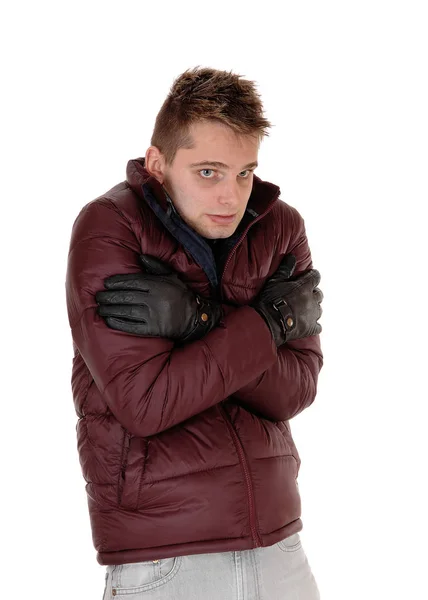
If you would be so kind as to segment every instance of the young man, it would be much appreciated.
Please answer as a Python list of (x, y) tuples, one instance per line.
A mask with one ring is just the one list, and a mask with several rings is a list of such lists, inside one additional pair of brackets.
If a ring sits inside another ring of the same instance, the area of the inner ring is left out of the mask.
[(280, 188), (255, 176), (259, 145), (269, 126), (253, 82), (232, 73), (197, 67), (182, 74), (175, 81), (157, 117), (151, 143), (144, 157), (129, 161), (126, 180), (83, 207), (72, 229), (66, 284), (67, 304), (74, 349), (72, 386), (78, 421), (78, 444), (98, 562), (107, 566), (104, 599), (143, 592), (145, 598), (220, 600), (239, 598), (319, 598), (318, 589), (299, 538), (301, 505), (297, 481), (300, 459), (291, 434), (289, 420), (313, 403), (322, 359), (319, 338), (322, 295), (319, 272), (313, 269), (303, 219), (296, 209), (279, 199)]

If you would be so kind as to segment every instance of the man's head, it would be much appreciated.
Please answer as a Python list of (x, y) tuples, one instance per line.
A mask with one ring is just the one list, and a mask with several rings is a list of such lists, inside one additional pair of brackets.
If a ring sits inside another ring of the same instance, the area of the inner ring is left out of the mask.
[[(262, 105), (253, 82), (239, 79), (239, 75), (213, 69), (197, 68), (185, 72), (174, 81), (172, 88), (157, 117), (150, 147), (146, 150), (145, 165), (148, 172), (161, 182), (171, 198), (178, 213), (199, 234), (210, 239), (225, 238), (234, 233), (245, 212), (253, 182), (253, 171), (257, 165), (258, 151), (261, 139), (268, 135), (267, 128), (272, 125), (263, 117)], [(219, 222), (212, 216), (231, 216), (231, 220)]]

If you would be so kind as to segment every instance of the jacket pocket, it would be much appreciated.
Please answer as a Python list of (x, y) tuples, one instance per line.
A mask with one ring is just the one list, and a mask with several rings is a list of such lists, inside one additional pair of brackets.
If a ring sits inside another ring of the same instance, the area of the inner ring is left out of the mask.
[(134, 436), (126, 431), (122, 456), (122, 466), (119, 484), (119, 505), (130, 510), (135, 510), (138, 508), (140, 495), (144, 474), (148, 451), (149, 442), (145, 438)]
[(278, 428), (282, 433), (282, 434), (285, 439), (289, 449), (290, 455), (295, 459), (297, 468), (296, 473), (296, 478), (300, 468), (301, 460), (293, 439), (288, 421), (279, 421), (275, 423)]

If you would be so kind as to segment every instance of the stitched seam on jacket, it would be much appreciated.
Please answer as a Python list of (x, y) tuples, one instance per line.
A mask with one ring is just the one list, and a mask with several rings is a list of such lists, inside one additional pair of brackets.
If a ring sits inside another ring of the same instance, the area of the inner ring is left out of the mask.
[(70, 327), (71, 330), (75, 329), (77, 325), (79, 325), (86, 311), (90, 309), (93, 309), (98, 305), (96, 304), (92, 305), (91, 305), (84, 308), (82, 312), (78, 318)]
[[(223, 284), (227, 284), (228, 287), (235, 287), (239, 288), (248, 289), (252, 290), (257, 289), (258, 286), (256, 285), (247, 285), (237, 284), (230, 281), (223, 281)], [(260, 277), (260, 281), (265, 281), (263, 280)]]
[(292, 454), (291, 449), (289, 454), (278, 455), (266, 457), (253, 457), (252, 460), (267, 460), (280, 458), (284, 458), (284, 457), (288, 458), (292, 458), (297, 461), (296, 457)]
[(164, 413), (166, 406), (169, 392), (170, 382), (170, 367), (171, 355), (169, 355), (167, 361), (167, 382), (166, 391), (162, 407), (161, 414), (161, 421), (159, 425), (161, 428), (162, 422), (163, 424)]
[(211, 356), (215, 362), (222, 376), (223, 382), (223, 395), (225, 391), (225, 377), (223, 372), (216, 358), (212, 352), (208, 344), (202, 339), (200, 341), (204, 344), (208, 351)]
[[(87, 372), (87, 379), (86, 384), (85, 397), (81, 405), (81, 411), (83, 416), (86, 416), (86, 412), (85, 410), (89, 395), (89, 390), (93, 382), (94, 383), (95, 383), (93, 378), (92, 375), (87, 367), (86, 362), (85, 365)], [(83, 356), (82, 359), (83, 361)]]
[[(101, 394), (104, 394), (109, 385), (118, 377), (123, 373), (127, 371), (127, 367), (124, 367), (111, 378), (106, 384), (102, 390), (100, 389)], [(149, 357), (149, 358), (142, 361), (133, 369), (134, 371), (139, 369), (140, 367), (158, 356), (167, 353), (163, 350), (157, 354)], [(150, 393), (157, 380), (157, 376), (149, 388), (148, 393)], [(161, 375), (159, 371), (158, 376)]]
[[(119, 215), (125, 222), (139, 247), (140, 242), (132, 225), (138, 220), (137, 216), (135, 221), (131, 221), (120, 211), (111, 198), (107, 196), (104, 196), (94, 201), (85, 207), (84, 212), (86, 212), (89, 208), (90, 204), (95, 203), (108, 209)], [(111, 240), (117, 241), (121, 238), (114, 238), (110, 235), (94, 235), (79, 239), (74, 245), (69, 247), (68, 257), (80, 243), (93, 239), (101, 239), (105, 238)], [(98, 305), (94, 304), (95, 305), (84, 308), (82, 312), (70, 328), (73, 329), (81, 319), (84, 313), (87, 309)], [(107, 200), (109, 204), (102, 202), (102, 200)]]
[[(121, 240), (121, 238), (117, 237), (112, 237), (111, 235), (103, 234), (97, 235), (93, 234), (95, 235), (91, 235), (84, 237), (80, 238), (73, 246), (74, 247), (70, 248), (69, 255), (82, 243), (93, 239), (105, 239), (103, 238), (116, 242), (121, 241)], [(126, 240), (122, 240), (123, 241), (128, 241)]]
[(158, 483), (175, 479), (188, 477), (199, 473), (203, 473), (215, 470), (241, 466), (239, 462), (235, 464), (218, 466), (207, 468), (197, 470), (186, 473), (160, 479), (156, 479), (152, 481), (147, 481), (144, 485), (154, 485)]
[[(92, 204), (98, 205), (106, 208), (120, 215), (126, 223), (131, 230), (135, 237), (135, 233), (131, 225), (131, 223), (121, 211), (116, 206), (111, 198), (104, 196), (95, 200), (94, 200), (84, 207), (77, 217), (76, 220), (81, 216), (83, 216), (83, 213), (88, 211)], [(73, 249), (83, 240), (78, 240), (74, 246), (69, 246), (69, 255), (73, 250)], [(107, 200), (109, 204), (102, 202), (102, 200)], [(82, 238), (85, 239), (92, 239), (90, 238)], [(92, 237), (98, 237), (97, 235)]]
[[(128, 225), (130, 229), (135, 237), (138, 243), (140, 243), (138, 236), (134, 228), (135, 224), (141, 225), (141, 219), (140, 214), (136, 215), (133, 220), (129, 220), (128, 218), (120, 209), (116, 204), (113, 199), (109, 197), (104, 197), (112, 204), (112, 209), (119, 214)], [(138, 201), (138, 197), (132, 189), (133, 188), (129, 188), (133, 195), (137, 197)], [(143, 229), (141, 226), (141, 233)]]
[(118, 213), (128, 224), (131, 228), (132, 230), (131, 224), (135, 221), (130, 221), (127, 216), (123, 213), (117, 205), (115, 201), (116, 199), (113, 197), (107, 196), (103, 196), (103, 199), (107, 200), (110, 203), (111, 209)]

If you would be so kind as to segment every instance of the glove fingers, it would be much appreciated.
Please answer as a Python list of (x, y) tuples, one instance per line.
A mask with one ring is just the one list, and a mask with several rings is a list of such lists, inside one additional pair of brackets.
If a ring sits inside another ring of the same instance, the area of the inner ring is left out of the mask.
[(110, 328), (124, 332), (129, 334), (142, 335), (140, 336), (148, 335), (147, 330), (147, 324), (128, 322), (127, 321), (112, 317), (108, 317), (105, 319), (107, 324)]
[(317, 287), (320, 282), (321, 278), (321, 276), (318, 270), (314, 269), (312, 269), (313, 279), (313, 284), (314, 288)]
[(115, 304), (111, 305), (105, 304), (101, 304), (98, 308), (97, 312), (100, 316), (104, 317), (119, 317), (133, 321), (145, 323), (148, 319), (148, 311), (146, 307), (135, 305), (128, 306), (124, 305)]
[(142, 253), (139, 257), (143, 267), (149, 273), (155, 275), (163, 275), (175, 273), (167, 264), (155, 257), (150, 255), (145, 254), (144, 256)]
[(148, 299), (148, 293), (143, 291), (133, 290), (128, 291), (121, 289), (116, 291), (100, 291), (95, 294), (96, 301), (101, 304), (106, 304), (111, 305), (115, 304), (130, 305), (145, 305)]
[(315, 269), (311, 269), (298, 276), (294, 281), (299, 282), (299, 287), (303, 285), (308, 285), (312, 288), (315, 289), (318, 285), (320, 281), (321, 277), (319, 271)]
[(273, 275), (272, 279), (277, 280), (282, 280), (287, 279), (291, 277), (295, 269), (296, 265), (296, 259), (294, 255), (290, 253), (290, 254), (285, 255), (277, 270)]
[(309, 337), (320, 334), (322, 330), (322, 325), (317, 322), (315, 322), (315, 324), (307, 330), (307, 332), (301, 337)]
[(141, 290), (145, 290), (147, 286), (147, 280), (145, 275), (141, 273), (133, 273), (129, 274), (120, 274), (114, 275), (109, 277), (104, 280), (104, 285), (106, 289), (111, 290), (117, 289), (126, 290), (132, 290), (136, 289)]
[(322, 302), (324, 297), (323, 293), (320, 288), (317, 287), (313, 290), (316, 298), (316, 300), (318, 303)]

